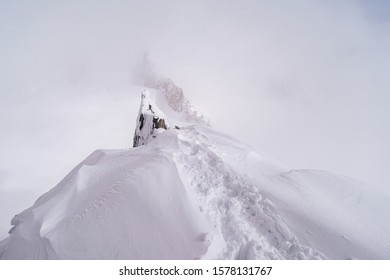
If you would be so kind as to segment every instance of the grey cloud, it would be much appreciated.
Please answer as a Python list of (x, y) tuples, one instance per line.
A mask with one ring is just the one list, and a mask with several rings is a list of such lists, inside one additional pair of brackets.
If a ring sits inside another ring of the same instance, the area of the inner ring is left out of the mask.
[(47, 83), (92, 83), (96, 81), (110, 83), (129, 79), (138, 58), (144, 51), (148, 51), (159, 72), (173, 79), (185, 92), (198, 108), (210, 116), (214, 126), (247, 142), (295, 168), (320, 168), (348, 175), (383, 187), (390, 183), (385, 169), (390, 165), (389, 133), (390, 121), (387, 107), (390, 103), (388, 78), (390, 57), (390, 45), (389, 4), (385, 1), (119, 1), (0, 1), (0, 84), (2, 97), (17, 88), (23, 91), (29, 87)]

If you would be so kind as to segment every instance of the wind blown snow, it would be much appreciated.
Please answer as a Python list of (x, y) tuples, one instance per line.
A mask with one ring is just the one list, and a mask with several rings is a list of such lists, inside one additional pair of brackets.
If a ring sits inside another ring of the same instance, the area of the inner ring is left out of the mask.
[(384, 213), (389, 213), (388, 197), (352, 179), (318, 170), (290, 170), (261, 153), (231, 137), (204, 125), (187, 123), (179, 118), (177, 112), (172, 111), (161, 93), (151, 90), (147, 95), (155, 110), (168, 119), (170, 123), (181, 123), (180, 129), (164, 129), (145, 145), (125, 150), (97, 150), (77, 166), (54, 188), (40, 197), (34, 205), (13, 218), (9, 237), (0, 242), (0, 258), (5, 259), (386, 259), (390, 258), (390, 225), (383, 220)]

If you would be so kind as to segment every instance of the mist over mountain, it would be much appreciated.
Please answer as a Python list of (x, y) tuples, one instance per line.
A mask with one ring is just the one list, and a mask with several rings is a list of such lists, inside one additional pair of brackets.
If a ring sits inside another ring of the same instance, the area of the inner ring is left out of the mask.
[[(155, 183), (143, 161), (137, 163), (125, 156), (137, 152), (137, 158), (148, 158), (156, 175), (170, 193), (178, 192), (188, 206), (180, 219), (189, 223), (171, 227), (183, 230), (188, 236), (165, 231), (164, 238), (172, 235), (183, 241), (180, 245), (169, 242), (176, 250), (170, 255), (162, 249), (153, 253), (155, 257), (204, 258), (387, 258), (388, 239), (385, 221), (389, 203), (390, 129), (388, 74), (390, 70), (390, 2), (381, 0), (333, 1), (221, 1), (93, 1), (4, 1), (0, 2), (0, 155), (0, 241), (4, 258), (83, 258), (89, 257), (115, 258), (115, 253), (133, 259), (141, 254), (118, 253), (115, 241), (105, 255), (104, 251), (60, 252), (57, 241), (69, 248), (78, 242), (69, 233), (83, 231), (81, 224), (71, 224), (68, 232), (61, 226), (78, 213), (83, 221), (101, 226), (104, 221), (80, 214), (81, 209), (92, 207), (94, 215), (101, 216), (93, 201), (102, 195), (99, 191), (92, 196), (94, 187), (103, 192), (109, 189), (91, 179), (98, 173), (108, 183), (125, 175), (120, 169), (116, 174), (109, 166), (111, 161), (140, 174), (143, 187), (153, 192)], [(113, 212), (120, 217), (131, 210), (114, 198), (109, 200), (120, 207)], [(168, 154), (169, 172), (152, 155)], [(182, 206), (161, 202), (173, 215), (182, 210)], [(219, 193), (219, 209), (209, 208), (217, 199), (210, 201), (212, 194)], [(133, 231), (126, 225), (121, 227), (126, 237), (143, 231)], [(170, 220), (152, 206), (149, 211), (165, 221)], [(222, 221), (234, 220), (238, 230), (217, 219), (223, 213)], [(185, 173), (183, 166), (198, 166), (193, 172)], [(244, 217), (244, 208), (255, 216), (247, 221)], [(177, 168), (171, 182), (163, 177)], [(113, 233), (107, 231), (95, 240), (104, 240)], [(242, 166), (257, 165), (251, 174)], [(146, 210), (149, 200), (134, 208)], [(235, 163), (229, 163), (229, 154), (238, 159)], [(36, 202), (37, 198), (49, 190), (50, 194)], [(124, 179), (126, 186), (136, 184), (129, 179)], [(117, 191), (130, 201), (132, 195)], [(63, 181), (64, 177), (71, 178), (73, 185)], [(196, 192), (183, 195), (182, 189)], [(26, 248), (30, 249), (38, 255), (29, 255)], [(47, 217), (36, 208), (47, 210)], [(224, 167), (220, 170), (214, 167), (218, 163)], [(254, 221), (260, 217), (267, 222)], [(280, 231), (271, 228), (277, 224)], [(17, 240), (28, 247), (19, 246)], [(240, 193), (250, 193), (249, 198)], [(92, 241), (87, 246), (98, 245)], [(178, 249), (183, 244), (185, 252)]]
[[(241, 130), (241, 139), (258, 149), (263, 150), (291, 166), (322, 169), (356, 178), (388, 192), (389, 179), (386, 167), (390, 165), (390, 151), (387, 144), (390, 140), (390, 120), (387, 106), (390, 102), (388, 77), (390, 56), (389, 2), (381, 0), (332, 1), (318, 1), (302, 0), (299, 4), (289, 1), (246, 1), (238, 3), (231, 1), (187, 1), (169, 0), (162, 3), (154, 1), (119, 1), (109, 2), (87, 0), (82, 2), (73, 0), (60, 3), (21, 1), (0, 1), (0, 91), (2, 120), (0, 125), (5, 134), (0, 140), (1, 152), (6, 152), (15, 137), (12, 127), (20, 131), (28, 131), (28, 127), (11, 118), (9, 102), (16, 98), (39, 101), (39, 95), (43, 93), (72, 95), (72, 91), (84, 94), (77, 87), (100, 85), (102, 89), (126, 82), (135, 71), (140, 56), (146, 51), (155, 63), (157, 72), (173, 80), (185, 93), (195, 107), (200, 108), (218, 130), (234, 135), (242, 128), (241, 118), (247, 120), (254, 129)], [(63, 90), (69, 83), (75, 87), (71, 91)], [(3, 163), (0, 170), (8, 170), (11, 166)], [(237, 116), (226, 123), (226, 115)], [(35, 112), (26, 111), (30, 118), (34, 118)]]
[(231, 137), (202, 124), (188, 122), (187, 115), (176, 111), (169, 102), (164, 91), (145, 89), (142, 93), (133, 142), (134, 148), (123, 150), (97, 150), (78, 165), (55, 187), (41, 196), (32, 206), (13, 218), (9, 237), (0, 242), (0, 257), (4, 259), (386, 259), (390, 257), (390, 226), (382, 221), (383, 213), (389, 212), (388, 197), (348, 178), (317, 170), (290, 170), (263, 154)]

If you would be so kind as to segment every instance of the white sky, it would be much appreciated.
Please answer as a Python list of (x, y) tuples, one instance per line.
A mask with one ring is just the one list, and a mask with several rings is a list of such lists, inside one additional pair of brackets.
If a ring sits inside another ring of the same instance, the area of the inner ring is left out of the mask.
[(214, 126), (255, 147), (293, 168), (313, 168), (327, 170), (359, 179), (385, 189), (389, 189), (390, 143), (389, 83), (390, 61), (390, 1), (371, 1), (201, 1), (12, 1), (0, 0), (0, 100), (6, 100), (18, 92), (48, 84), (105, 81), (110, 83), (130, 78), (135, 60), (145, 51), (149, 53), (160, 73), (170, 77), (181, 86), (199, 110), (209, 115)]

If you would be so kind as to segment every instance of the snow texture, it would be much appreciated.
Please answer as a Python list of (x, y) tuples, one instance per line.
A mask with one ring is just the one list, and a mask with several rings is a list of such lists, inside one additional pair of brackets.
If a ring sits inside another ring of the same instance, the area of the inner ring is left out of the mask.
[[(145, 145), (126, 150), (97, 150), (77, 166), (54, 188), (40, 197), (34, 205), (13, 218), (9, 237), (0, 242), (0, 258), (5, 259), (390, 259), (390, 226), (384, 218), (389, 211), (389, 198), (352, 179), (318, 170), (290, 170), (244, 144), (207, 126), (188, 124), (175, 111), (167, 109), (167, 104), (158, 92), (152, 91), (143, 95), (144, 104), (152, 104), (153, 111), (171, 124), (180, 124), (180, 129), (165, 129), (154, 138), (146, 139)], [(141, 104), (140, 112), (146, 112)]]
[(132, 143), (129, 136), (133, 136), (135, 127), (135, 119), (139, 110), (140, 94), (145, 87), (135, 87), (127, 81), (114, 81), (110, 83), (103, 82), (91, 84), (87, 83), (74, 85), (67, 83), (43, 83), (28, 90), (21, 86), (17, 88), (6, 98), (2, 98), (0, 104), (0, 153), (3, 159), (0, 163), (0, 240), (8, 236), (10, 218), (32, 205), (42, 193), (46, 192), (54, 186), (94, 150), (103, 148), (110, 149), (125, 149), (131, 147)]

